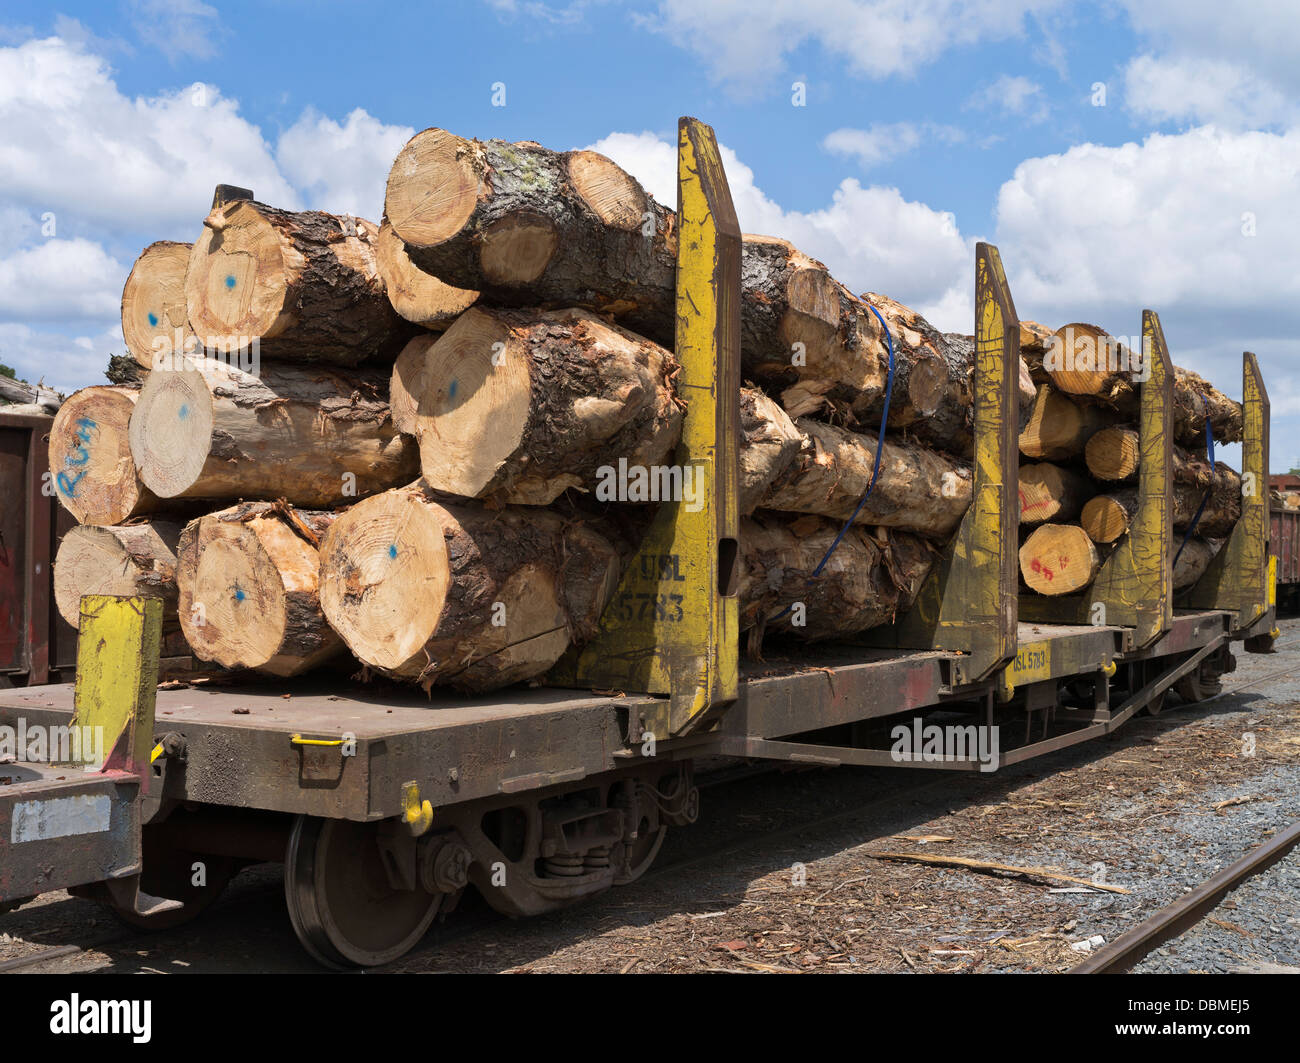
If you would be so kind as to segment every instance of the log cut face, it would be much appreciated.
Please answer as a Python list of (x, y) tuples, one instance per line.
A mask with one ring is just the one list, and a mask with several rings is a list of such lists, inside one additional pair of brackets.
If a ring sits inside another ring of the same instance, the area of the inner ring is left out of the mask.
[(409, 480), (419, 470), (415, 445), (394, 428), (386, 398), (388, 379), (379, 371), (338, 372), (324, 367), (266, 366), (258, 378), (211, 359), (177, 370), (155, 370), (149, 374), (130, 422), (130, 445), (144, 483), (161, 498), (284, 499), (295, 505), (324, 508), (340, 505)]
[(180, 537), (177, 570), (180, 622), (194, 655), (232, 669), (249, 668), (280, 677), (302, 674), (342, 652), (343, 642), (331, 629), (320, 606), (318, 543), (335, 519), (335, 514), (293, 509), (284, 505), (263, 502), (241, 504), (188, 523)]
[(891, 622), (896, 614), (908, 608), (935, 559), (934, 551), (917, 537), (880, 528), (876, 535), (856, 525), (847, 532), (816, 580), (810, 577), (841, 529), (836, 521), (809, 515), (795, 518), (761, 511), (740, 523), (741, 575), (739, 589), (742, 630), (782, 632), (810, 640), (842, 638)]
[(393, 425), (401, 433), (413, 436), (417, 434), (417, 417), (419, 402), (425, 390), (425, 371), (428, 353), (440, 337), (430, 332), (413, 337), (403, 348), (394, 363), (389, 386), (389, 401)]
[[(1239, 475), (1223, 463), (1217, 463), (1212, 485), (1209, 489), (1188, 483), (1175, 483), (1172, 490), (1172, 523), (1175, 531), (1184, 532), (1195, 523), (1195, 532), (1214, 539), (1226, 536), (1241, 517), (1241, 481)], [(1115, 542), (1127, 532), (1138, 507), (1137, 489), (1129, 487), (1113, 490), (1093, 497), (1083, 507), (1080, 522), (1090, 538), (1099, 543)]]
[(485, 691), (542, 675), (571, 645), (589, 639), (618, 580), (620, 564), (614, 545), (592, 527), (566, 522), (550, 511), (514, 508), (491, 511), (475, 505), (444, 504), (421, 482), (359, 502), (339, 519), (323, 541), (321, 555), (322, 602), (329, 621), (360, 660), (389, 675), (419, 682), (422, 686), (449, 685), (468, 691)]
[(157, 508), (157, 500), (141, 480), (129, 447), (128, 426), (139, 392), (125, 387), (100, 386), (81, 389), (67, 399), (56, 414), (50, 431), (48, 459), (55, 491), (61, 504), (83, 524), (116, 525)]
[(56, 606), (61, 616), (75, 628), (79, 627), (81, 597), (88, 595), (139, 596), (161, 599), (164, 604), (163, 626), (166, 633), (177, 629), (176, 551), (181, 528), (172, 522), (157, 521), (126, 526), (108, 527), (80, 526), (70, 529), (61, 542), (54, 562), (53, 585)]
[(1100, 568), (1101, 558), (1093, 542), (1080, 526), (1046, 523), (1037, 527), (1028, 537), (1019, 550), (1019, 564), (1022, 578), (1029, 588), (1043, 595), (1056, 596), (1075, 593), (1090, 585)]
[(177, 355), (193, 353), (193, 334), (188, 321), (185, 291), (185, 283), (192, 244), (160, 241), (147, 247), (136, 261), (124, 287), (121, 303), (122, 332), (129, 352), (136, 362), (146, 370)]
[(1114, 413), (1097, 406), (1081, 405), (1048, 385), (1044, 384), (1039, 387), (1027, 420), (1019, 436), (1019, 450), (1028, 458), (1053, 461), (1063, 460), (1082, 454), (1091, 437), (1114, 422), (1116, 417)]
[[(955, 530), (972, 501), (973, 481), (970, 467), (914, 444), (885, 441), (879, 474), (871, 494), (855, 522), (914, 531), (943, 540)], [(877, 439), (871, 434), (857, 434), (804, 417), (795, 422), (802, 436), (799, 452), (760, 501), (764, 509), (818, 514), (844, 520), (852, 514), (871, 482)]]
[(1044, 462), (1033, 464), (1021, 464), (1019, 471), (1019, 488), (1020, 520), (1022, 524), (1035, 524), (1050, 521), (1060, 522), (1074, 519), (1095, 490), (1090, 481), (1066, 468)]
[(667, 350), (582, 310), (544, 312), (474, 309), (465, 313), (427, 352), (416, 424), (424, 480), (434, 489), (465, 497), (545, 506), (568, 488), (597, 491), (620, 465), (647, 469), (667, 461), (679, 439), (683, 407), (676, 397), (672, 380), (679, 366)]
[(394, 161), (388, 181), (384, 211), (414, 264), (458, 287), (482, 291), (495, 301), (518, 306), (585, 306), (618, 316), (630, 327), (662, 343), (671, 343), (677, 238), (674, 212), (656, 203), (638, 183), (608, 159), (594, 152), (555, 152), (533, 143), (467, 140), (440, 129), (428, 129), (414, 136)]
[(354, 366), (368, 360), (391, 358), (410, 335), (411, 326), (400, 318), (390, 302), (376, 263), (377, 227), (371, 222), (313, 211), (290, 212), (252, 201), (237, 201), (214, 208), (192, 250), (186, 280), (186, 298), (189, 320), (200, 343), (213, 352), (245, 355), (257, 339), (261, 357)]
[(479, 293), (454, 287), (421, 269), (412, 262), (402, 241), (386, 218), (381, 223), (376, 248), (376, 262), (389, 299), (394, 309), (405, 320), (428, 329), (442, 331), (477, 300)]

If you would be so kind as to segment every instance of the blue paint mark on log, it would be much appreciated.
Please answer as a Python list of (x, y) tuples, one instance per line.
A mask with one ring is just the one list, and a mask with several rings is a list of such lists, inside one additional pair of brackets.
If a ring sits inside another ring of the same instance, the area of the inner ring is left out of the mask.
[(225, 284), (228, 289), (233, 289), (236, 284), (236, 278), (232, 275), (228, 275), (225, 280)]
[(235, 593), (235, 597), (237, 602), (241, 602), (245, 600), (245, 593), (242, 589), (236, 588)]
[(148, 315), (148, 322), (151, 327), (157, 327), (159, 320), (157, 316), (151, 311)]
[(397, 548), (395, 544), (391, 544), (389, 548), (389, 553), (390, 559), (396, 559), (398, 552)]
[(187, 419), (189, 411), (187, 403), (178, 408), (178, 418), (183, 420)]
[(458, 386), (457, 381), (453, 379), (448, 386), (448, 395), (450, 399), (454, 399), (456, 396)]

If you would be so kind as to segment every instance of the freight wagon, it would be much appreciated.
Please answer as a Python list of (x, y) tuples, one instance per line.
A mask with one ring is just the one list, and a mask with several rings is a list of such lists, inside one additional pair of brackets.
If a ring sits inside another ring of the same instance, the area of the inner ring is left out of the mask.
[(318, 679), (157, 690), (160, 604), (148, 599), (83, 598), (76, 682), (0, 694), (0, 726), (76, 736), (101, 726), (108, 758), (101, 770), (83, 773), (34, 759), (0, 766), (0, 902), (11, 907), (59, 887), (98, 898), (136, 925), (167, 926), (200, 914), (236, 870), (249, 862), (283, 861), (288, 916), (305, 948), (324, 965), (379, 966), (403, 954), (471, 886), (510, 917), (543, 913), (635, 880), (651, 866), (669, 828), (688, 826), (703, 813), (693, 765), (721, 757), (812, 766), (864, 765), (977, 772), (990, 765), (973, 750), (922, 759), (891, 749), (890, 727), (938, 718), (1001, 734), (999, 767), (1109, 734), (1140, 712), (1160, 712), (1170, 691), (1191, 702), (1210, 696), (1233, 665), (1232, 642), (1266, 653), (1276, 635), (1268, 549), (1268, 399), (1255, 357), (1244, 355), (1243, 479), (1261, 488), (1243, 493), (1241, 518), (1199, 582), (1175, 595), (1172, 584), (1171, 455), (1172, 366), (1157, 314), (1146, 310), (1140, 323), (1152, 370), (1139, 398), (1142, 463), (1131, 530), (1084, 594), (1052, 599), (1019, 594), (1016, 394), (1019, 322), (996, 247), (980, 243), (975, 255), (974, 502), (909, 612), (859, 640), (795, 649), (765, 663), (742, 660), (736, 594), (739, 229), (712, 130), (687, 118), (680, 125), (677, 355), (688, 403), (680, 460), (712, 469), (702, 500), (661, 504), (591, 643), (562, 662), (545, 685), (471, 698), (400, 693)]

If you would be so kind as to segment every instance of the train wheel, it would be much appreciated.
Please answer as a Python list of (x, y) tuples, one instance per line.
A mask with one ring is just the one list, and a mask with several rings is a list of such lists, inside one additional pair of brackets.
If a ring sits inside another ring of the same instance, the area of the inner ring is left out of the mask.
[(1196, 703), (1218, 695), (1222, 689), (1220, 673), (1215, 664), (1210, 661), (1204, 661), (1199, 667), (1176, 682), (1174, 689), (1186, 703)]
[(289, 839), (285, 862), (285, 895), (291, 922), (302, 945), (319, 962), (336, 968), (378, 966), (395, 960), (419, 942), (436, 916), (444, 894), (429, 893), (418, 887), (412, 891), (395, 888), (389, 881), (378, 843), (378, 825), (304, 816), (297, 818)]
[(150, 931), (168, 930), (188, 923), (206, 911), (221, 894), (241, 865), (234, 858), (201, 854), (180, 849), (168, 844), (146, 829), (142, 839), (142, 867), (140, 890), (153, 896), (180, 901), (183, 907), (150, 915), (141, 915), (111, 902), (106, 902), (117, 919), (133, 928)]
[(662, 846), (666, 833), (667, 827), (650, 828), (648, 823), (643, 822), (643, 829), (639, 830), (637, 839), (630, 844), (628, 854), (629, 871), (616, 873), (614, 885), (625, 885), (637, 880), (647, 871), (654, 862)]

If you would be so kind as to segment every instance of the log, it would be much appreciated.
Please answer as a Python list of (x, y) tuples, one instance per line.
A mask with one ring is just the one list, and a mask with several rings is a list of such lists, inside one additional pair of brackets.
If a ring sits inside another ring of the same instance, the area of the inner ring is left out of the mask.
[(742, 387), (740, 395), (740, 421), (742, 440), (739, 456), (739, 480), (738, 499), (740, 514), (747, 515), (757, 507), (775, 480), (793, 461), (803, 442), (804, 435), (778, 403), (758, 389)]
[(1047, 523), (1039, 526), (1029, 535), (1019, 550), (1019, 565), (1022, 578), (1029, 588), (1043, 595), (1055, 596), (1071, 594), (1088, 586), (1094, 579), (1100, 567), (1101, 558), (1094, 544), (1081, 526)]
[(247, 199), (214, 206), (192, 250), (185, 285), (188, 319), (199, 341), (208, 351), (239, 357), (245, 370), (255, 349), (262, 358), (356, 366), (367, 360), (392, 359), (411, 333), (413, 327), (399, 316), (389, 301), (376, 261), (377, 228), (371, 222), (314, 211), (290, 212)]
[(1207, 570), (1211, 561), (1222, 544), (1220, 540), (1209, 540), (1198, 538), (1190, 538), (1185, 543), (1175, 542), (1171, 547), (1172, 585), (1175, 591), (1186, 589), (1196, 583)]
[(778, 631), (810, 640), (844, 637), (888, 623), (911, 605), (937, 553), (920, 537), (883, 528), (874, 533), (856, 525), (847, 532), (816, 579), (809, 578), (840, 530), (839, 522), (811, 515), (796, 517), (762, 511), (740, 523), (740, 576), (741, 630), (751, 630), (750, 647), (755, 656), (764, 631)]
[(128, 424), (140, 392), (124, 387), (98, 386), (81, 389), (68, 398), (56, 414), (50, 431), (48, 459), (55, 492), (62, 505), (82, 524), (119, 525), (134, 516), (150, 513), (159, 506), (155, 495), (143, 484), (129, 447)]
[(34, 385), (0, 374), (0, 398), (15, 404), (40, 406), (44, 412), (56, 413), (64, 401), (62, 394), (41, 384)]
[(669, 460), (680, 434), (683, 404), (676, 399), (673, 380), (679, 366), (669, 351), (583, 310), (515, 311), (475, 307), (465, 313), (427, 352), (416, 426), (423, 478), (434, 489), (465, 497), (544, 506), (570, 487), (594, 491), (601, 501), (636, 501), (620, 492), (625, 470), (648, 469)]
[(269, 675), (287, 677), (302, 674), (343, 652), (343, 642), (330, 627), (321, 608), (318, 589), (320, 540), (335, 520), (334, 513), (297, 509), (278, 503), (256, 502), (237, 505), (189, 522), (180, 535), (177, 556), (180, 625), (195, 656), (230, 669), (254, 669)]
[(1115, 415), (1096, 406), (1078, 404), (1049, 385), (1040, 385), (1027, 421), (1019, 435), (1019, 447), (1022, 454), (1030, 458), (1054, 461), (1070, 458), (1082, 453), (1088, 440), (1096, 433), (1114, 421)]
[[(915, 531), (931, 538), (946, 539), (956, 528), (971, 503), (973, 486), (971, 467), (914, 444), (885, 440), (878, 479), (855, 523)], [(795, 423), (802, 437), (799, 452), (766, 492), (760, 504), (763, 509), (821, 515), (843, 521), (851, 515), (870, 484), (877, 438), (869, 433), (858, 434), (804, 417)]]
[(129, 425), (130, 448), (145, 485), (161, 498), (281, 500), (309, 508), (331, 508), (410, 480), (419, 473), (415, 443), (394, 428), (386, 399), (387, 375), (377, 370), (342, 372), (319, 366), (265, 366), (259, 378), (210, 358), (176, 369), (156, 369), (148, 375)]
[[(1079, 521), (1093, 542), (1101, 543), (1114, 542), (1127, 532), (1137, 509), (1137, 491), (1133, 488), (1120, 488), (1094, 497), (1084, 505)], [(1241, 491), (1240, 476), (1220, 462), (1216, 469), (1215, 481), (1195, 529), (1198, 534), (1213, 538), (1226, 536), (1241, 516)], [(1206, 490), (1187, 484), (1175, 484), (1172, 493), (1172, 525), (1177, 533), (1189, 528), (1206, 494)]]
[(1068, 469), (1048, 462), (1033, 464), (1022, 464), (1019, 469), (1019, 488), (1020, 520), (1021, 524), (1035, 524), (1050, 521), (1063, 522), (1072, 520), (1078, 516), (1084, 504), (1096, 491), (1091, 481)]
[(181, 525), (162, 520), (123, 526), (98, 526), (84, 525), (71, 528), (64, 536), (56, 554), (53, 571), (53, 587), (56, 606), (62, 618), (75, 628), (79, 627), (81, 597), (89, 594), (159, 598), (163, 603), (163, 630), (165, 636), (179, 630), (177, 611), (176, 554)]
[[(1135, 371), (1143, 367), (1142, 358), (1096, 325), (1072, 323), (1057, 330), (1055, 342), (1045, 356), (1044, 366), (1054, 386), (1064, 392), (1110, 405), (1126, 420), (1135, 420), (1138, 412), (1138, 394), (1134, 384)], [(1207, 417), (1214, 437), (1222, 442), (1241, 441), (1243, 424), (1241, 407), (1197, 374), (1174, 366), (1174, 401), (1170, 418), (1175, 441), (1185, 446), (1203, 445)]]
[(511, 506), (494, 512), (476, 504), (443, 504), (422, 481), (363, 500), (343, 514), (328, 531), (321, 545), (321, 602), (330, 623), (360, 661), (390, 676), (419, 682), (425, 688), (445, 684), (469, 691), (486, 691), (544, 674), (570, 646), (589, 640), (618, 581), (619, 555), (609, 540), (584, 522), (566, 522), (551, 511)]
[(428, 329), (440, 331), (445, 329), (463, 312), (476, 302), (479, 293), (454, 287), (421, 269), (412, 262), (403, 243), (385, 216), (381, 223), (376, 246), (376, 264), (393, 308), (405, 320)]
[(389, 402), (393, 424), (399, 432), (412, 436), (416, 436), (418, 405), (425, 386), (425, 370), (427, 354), (439, 337), (432, 333), (423, 333), (412, 338), (403, 348), (394, 362), (389, 385)]
[(188, 320), (185, 286), (186, 276), (193, 244), (159, 240), (148, 246), (136, 260), (124, 287), (121, 302), (122, 331), (128, 351), (137, 364), (147, 370), (160, 362), (167, 362), (175, 355), (193, 355), (195, 351), (194, 335)]
[[(1137, 479), (1141, 459), (1140, 436), (1137, 430), (1120, 426), (1111, 426), (1098, 432), (1090, 438), (1085, 449), (1085, 460), (1091, 474), (1099, 480), (1121, 482)], [(1171, 469), (1174, 482), (1205, 488), (1214, 480), (1215, 472), (1204, 458), (1176, 446), (1171, 446)]]

